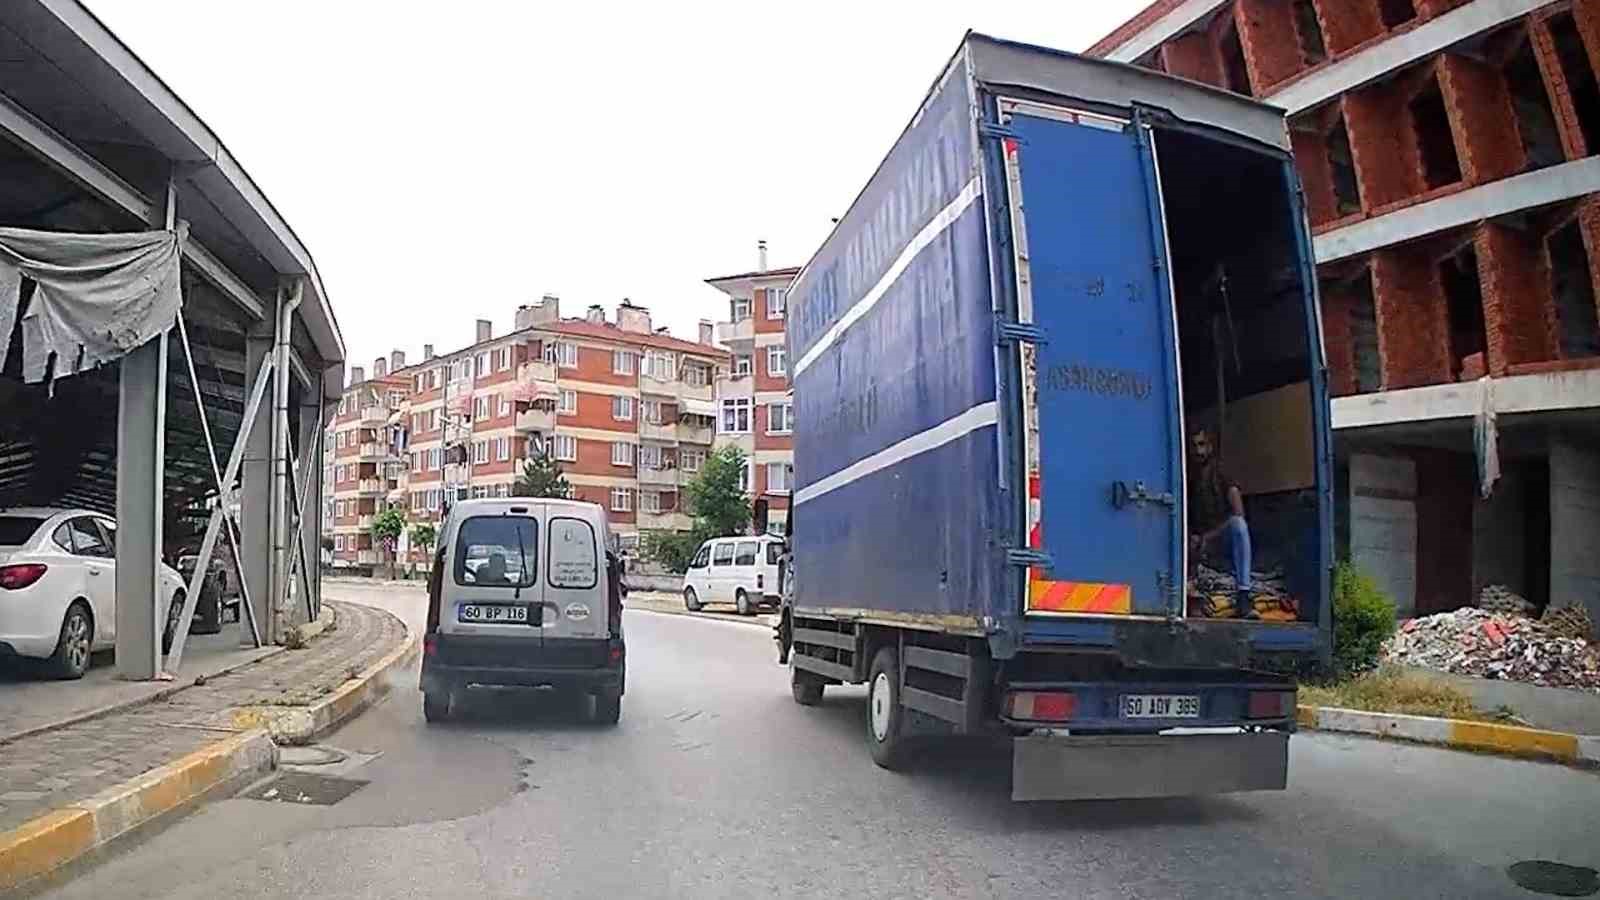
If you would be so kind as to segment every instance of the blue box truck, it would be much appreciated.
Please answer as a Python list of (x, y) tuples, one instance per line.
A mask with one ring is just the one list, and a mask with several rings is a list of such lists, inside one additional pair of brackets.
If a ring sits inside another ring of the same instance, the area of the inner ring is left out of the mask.
[[(941, 734), (991, 734), (1010, 738), (1015, 800), (1176, 795), (1284, 788), (1296, 706), (1295, 669), (1330, 652), (1331, 490), (1329, 413), (1311, 243), (1282, 111), (1223, 91), (1133, 67), (969, 33), (865, 188), (790, 287), (787, 336), (796, 423), (790, 583), (777, 634), (797, 703), (817, 704), (830, 684), (867, 684), (867, 743), (880, 766), (901, 767), (920, 742)], [(1251, 551), (1239, 562), (1237, 536), (1216, 524), (1219, 501), (1226, 521), (1244, 528)]]

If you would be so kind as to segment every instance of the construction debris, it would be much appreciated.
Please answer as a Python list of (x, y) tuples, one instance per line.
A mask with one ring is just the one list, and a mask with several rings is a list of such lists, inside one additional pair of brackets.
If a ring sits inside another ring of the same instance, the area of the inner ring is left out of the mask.
[(1470, 676), (1600, 692), (1600, 646), (1570, 635), (1577, 617), (1563, 615), (1547, 623), (1524, 616), (1465, 607), (1460, 610), (1407, 620), (1385, 644), (1380, 658), (1385, 663), (1421, 667)]
[(1557, 609), (1548, 609), (1540, 622), (1541, 628), (1553, 635), (1587, 641), (1594, 641), (1596, 634), (1593, 623), (1586, 607), (1574, 605), (1570, 605)]
[(1536, 608), (1533, 604), (1503, 585), (1488, 585), (1483, 588), (1476, 605), (1480, 609), (1492, 612), (1507, 613), (1526, 616), (1531, 616)]

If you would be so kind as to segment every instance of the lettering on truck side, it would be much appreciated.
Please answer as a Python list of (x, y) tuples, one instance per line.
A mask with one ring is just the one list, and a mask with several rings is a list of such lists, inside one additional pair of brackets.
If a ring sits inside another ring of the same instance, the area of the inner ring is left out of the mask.
[(1144, 401), (1150, 397), (1153, 385), (1151, 377), (1130, 370), (1073, 363), (1049, 367), (1045, 372), (1044, 385), (1045, 389), (1058, 391), (1073, 390), (1090, 392), (1106, 396), (1122, 396)]

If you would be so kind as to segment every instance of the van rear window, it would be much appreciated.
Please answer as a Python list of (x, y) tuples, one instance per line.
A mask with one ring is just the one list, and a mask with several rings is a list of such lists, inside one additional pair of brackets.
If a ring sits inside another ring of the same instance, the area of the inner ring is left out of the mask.
[(598, 564), (595, 535), (592, 526), (583, 520), (567, 517), (552, 517), (549, 522), (547, 539), (548, 559), (547, 581), (551, 587), (573, 589), (594, 588), (598, 583)]
[(776, 565), (780, 563), (783, 549), (783, 545), (776, 542), (767, 544), (766, 550), (766, 562), (770, 565)]
[(519, 516), (479, 516), (466, 519), (459, 529), (455, 552), (455, 580), (458, 585), (480, 587), (530, 587), (536, 583), (537, 539), (537, 520)]

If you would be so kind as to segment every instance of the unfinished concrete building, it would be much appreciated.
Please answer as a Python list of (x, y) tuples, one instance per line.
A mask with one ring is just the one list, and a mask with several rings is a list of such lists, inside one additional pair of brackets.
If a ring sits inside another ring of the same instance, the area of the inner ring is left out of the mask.
[(1504, 584), (1541, 605), (1579, 603), (1600, 616), (1600, 288), (1600, 0), (1159, 0), (1087, 51), (1250, 95), (1287, 109), (1318, 262), (1338, 464), (1338, 549), (1379, 580), (1407, 616), (1465, 606), (1486, 584)]

